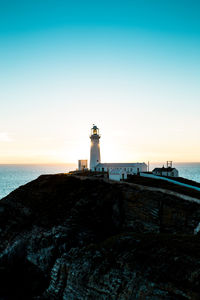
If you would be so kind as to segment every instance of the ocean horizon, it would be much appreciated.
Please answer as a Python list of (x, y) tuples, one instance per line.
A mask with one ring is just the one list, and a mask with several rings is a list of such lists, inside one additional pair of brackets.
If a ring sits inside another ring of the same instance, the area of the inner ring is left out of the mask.
[(48, 174), (67, 173), (76, 169), (76, 164), (0, 164), (0, 199), (1, 199), (20, 186), (25, 184), (33, 180), (38, 178), (41, 175)]
[[(25, 184), (37, 178), (41, 175), (48, 174), (67, 173), (76, 169), (78, 165), (74, 164), (0, 164), (0, 199), (1, 199), (20, 186)], [(179, 170), (179, 176), (182, 177), (199, 182), (200, 182), (200, 162), (193, 163), (187, 162), (189, 163), (175, 163), (172, 165)], [(150, 163), (150, 171), (156, 167), (162, 167), (163, 163)]]

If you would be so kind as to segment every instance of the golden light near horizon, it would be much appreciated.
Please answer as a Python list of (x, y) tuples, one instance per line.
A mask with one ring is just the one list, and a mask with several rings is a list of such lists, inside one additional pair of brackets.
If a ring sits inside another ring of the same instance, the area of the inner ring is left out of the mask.
[[(137, 130), (137, 124), (138, 120), (136, 120), (134, 127), (127, 126), (123, 129), (116, 126), (117, 122), (113, 117), (113, 129), (108, 120), (103, 124), (99, 121), (98, 126), (100, 130), (101, 138), (100, 142), (101, 150), (101, 157), (103, 162), (140, 161), (164, 162), (169, 159), (178, 162), (190, 161), (195, 162), (199, 162), (199, 142), (196, 138), (196, 132), (189, 135), (191, 125), (183, 134), (177, 131), (170, 137), (170, 141), (164, 136), (173, 129), (162, 126), (163, 134), (158, 130), (157, 125), (152, 122), (150, 131), (154, 134), (150, 135), (146, 127), (148, 122), (143, 121), (143, 126), (140, 125), (140, 130)], [(74, 124), (72, 128), (66, 132), (64, 126), (61, 131), (59, 127), (54, 126), (54, 133), (51, 129), (51, 135), (44, 136), (38, 129), (37, 137), (26, 136), (25, 141), (16, 135), (6, 135), (0, 142), (1, 148), (0, 159), (0, 163), (77, 163), (77, 159), (84, 158), (89, 160), (90, 142), (89, 136), (91, 124), (82, 118), (82, 126)], [(185, 135), (191, 143), (185, 144)], [(56, 131), (57, 129), (59, 133), (59, 137)]]

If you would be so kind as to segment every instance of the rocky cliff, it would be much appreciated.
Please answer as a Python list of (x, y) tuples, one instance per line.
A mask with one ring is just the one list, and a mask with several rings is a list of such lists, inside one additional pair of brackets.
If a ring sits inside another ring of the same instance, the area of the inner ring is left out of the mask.
[(200, 243), (198, 234), (194, 235), (200, 222), (200, 201), (193, 199), (184, 200), (182, 195), (177, 194), (126, 183), (115, 183), (102, 179), (61, 174), (59, 175), (44, 175), (13, 192), (8, 196), (0, 201), (0, 299), (89, 299), (200, 299)]

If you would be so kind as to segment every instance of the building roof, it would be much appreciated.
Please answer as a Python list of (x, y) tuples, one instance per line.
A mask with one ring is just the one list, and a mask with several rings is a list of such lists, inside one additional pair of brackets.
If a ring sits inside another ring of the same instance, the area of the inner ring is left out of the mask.
[(151, 172), (170, 172), (174, 170), (176, 170), (176, 168), (169, 167), (167, 168), (163, 167), (161, 168), (156, 168)]
[(128, 167), (137, 167), (139, 165), (147, 165), (144, 163), (100, 163), (95, 166), (96, 167), (105, 167), (110, 168), (114, 167), (112, 168)]

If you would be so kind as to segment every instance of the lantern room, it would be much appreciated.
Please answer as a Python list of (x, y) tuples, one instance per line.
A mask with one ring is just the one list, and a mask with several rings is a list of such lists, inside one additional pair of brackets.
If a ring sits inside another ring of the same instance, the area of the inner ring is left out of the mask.
[(99, 130), (97, 126), (93, 124), (93, 127), (91, 129), (91, 137), (93, 135), (97, 136), (98, 135), (99, 137)]

